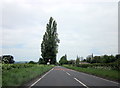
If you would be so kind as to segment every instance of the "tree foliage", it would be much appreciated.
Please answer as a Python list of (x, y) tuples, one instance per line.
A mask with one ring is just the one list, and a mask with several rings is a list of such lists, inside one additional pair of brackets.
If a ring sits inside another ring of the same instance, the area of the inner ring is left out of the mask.
[(92, 58), (87, 58), (86, 61), (90, 63), (110, 63), (114, 62), (119, 59), (120, 59), (120, 55), (119, 54), (115, 56), (111, 55), (107, 55), (99, 56), (95, 56)]
[(14, 57), (10, 55), (3, 55), (2, 58), (2, 63), (8, 64), (12, 64), (16, 61), (12, 60), (15, 58)]
[(59, 62), (61, 65), (64, 64), (68, 64), (67, 57), (66, 53), (65, 56), (63, 56), (61, 57)]
[(41, 64), (45, 64), (45, 62), (43, 58), (39, 58), (39, 59), (38, 63)]
[(70, 60), (69, 59), (68, 64), (74, 65), (76, 61), (74, 60)]
[(32, 61), (30, 61), (29, 64), (36, 64), (36, 62)]
[(80, 57), (77, 56), (76, 62), (77, 66), (80, 62)]
[(41, 44), (41, 50), (42, 54), (41, 55), (43, 59), (45, 62), (46, 65), (47, 63), (47, 61), (48, 63), (50, 59), (50, 64), (55, 64), (56, 62), (56, 55), (58, 52), (58, 44), (60, 40), (58, 38), (57, 28), (57, 24), (55, 20), (51, 17), (50, 18), (49, 22), (46, 27), (46, 31), (43, 37), (43, 40)]

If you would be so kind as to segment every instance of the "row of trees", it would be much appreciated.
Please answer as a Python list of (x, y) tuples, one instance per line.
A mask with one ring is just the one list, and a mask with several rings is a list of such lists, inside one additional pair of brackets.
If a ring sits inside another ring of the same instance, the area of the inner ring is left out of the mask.
[(111, 55), (107, 55), (99, 56), (95, 56), (91, 58), (87, 58), (86, 60), (83, 61), (90, 63), (110, 63), (114, 62), (119, 59), (120, 59), (120, 54), (119, 54), (115, 56)]
[(59, 63), (60, 65), (67, 64), (74, 64), (72, 65), (76, 64), (77, 65), (84, 62), (89, 63), (111, 63), (120, 61), (120, 54), (114, 55), (116, 56), (110, 55), (96, 56), (94, 56), (90, 58), (91, 57), (81, 60), (83, 61), (80, 61), (80, 57), (77, 56), (76, 60), (67, 60), (67, 55), (66, 54), (60, 58)]
[[(80, 64), (80, 62), (96, 63), (111, 63), (115, 62), (120, 61), (120, 54), (116, 55), (117, 56), (110, 55), (96, 56), (95, 56), (91, 58), (84, 59), (83, 61), (80, 61), (80, 57), (77, 56), (76, 60), (67, 60), (67, 55), (66, 54), (60, 58), (59, 63), (60, 65), (67, 64), (76, 64), (76, 65)], [(14, 61), (14, 57), (10, 55), (2, 55), (4, 56), (0, 57), (0, 61), (3, 63), (8, 64), (12, 64), (16, 61)], [(45, 59), (39, 58), (39, 61), (37, 63), (33, 61), (28, 62), (31, 64), (38, 64), (36, 63), (41, 64), (45, 64), (47, 63), (43, 60)], [(56, 62), (55, 64), (57, 64)]]
[(67, 64), (79, 64), (80, 62), (80, 57), (78, 57), (78, 55), (76, 60), (67, 60), (67, 55), (66, 54), (60, 58), (59, 63), (60, 65)]

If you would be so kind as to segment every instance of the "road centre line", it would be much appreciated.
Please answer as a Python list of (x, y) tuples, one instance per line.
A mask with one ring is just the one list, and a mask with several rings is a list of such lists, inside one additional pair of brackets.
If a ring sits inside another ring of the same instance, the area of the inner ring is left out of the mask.
[(70, 75), (67, 71), (66, 73), (69, 75)]
[[(76, 78), (74, 78), (75, 80), (87, 88), (90, 88), (88, 87), (83, 83)], [(71, 76), (67, 71), (66, 73), (70, 76)], [(64, 72), (65, 72), (65, 71), (64, 70)]]
[(75, 80), (87, 88), (90, 88), (88, 87), (83, 83), (76, 78), (74, 78)]
[[(76, 78), (74, 78), (75, 80), (87, 88), (90, 88), (88, 87), (83, 83)], [(70, 75), (67, 71), (66, 73), (69, 75)]]
[(52, 69), (45, 74), (40, 78), (32, 84), (31, 84), (29, 88), (31, 88), (33, 86), (44, 77), (54, 69), (53, 67)]

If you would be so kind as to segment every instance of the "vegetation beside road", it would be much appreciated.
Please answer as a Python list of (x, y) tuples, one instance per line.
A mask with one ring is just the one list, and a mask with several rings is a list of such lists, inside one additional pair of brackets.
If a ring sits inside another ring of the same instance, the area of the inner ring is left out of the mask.
[(94, 67), (90, 67), (90, 65), (88, 66), (89, 65), (86, 66), (85, 64), (85, 68), (82, 64), (83, 67), (79, 67), (71, 65), (63, 65), (64, 67), (75, 70), (81, 72), (89, 73), (90, 74), (98, 76), (112, 80), (119, 81), (120, 81), (120, 77), (119, 74), (120, 76), (120, 71), (118, 70), (108, 69), (104, 67), (104, 70), (102, 66), (100, 67), (101, 66), (97, 67), (98, 66)]
[(19, 86), (38, 76), (43, 74), (49, 70), (53, 67), (55, 66), (51, 65), (45, 65), (31, 64), (3, 64), (2, 67), (2, 86)]
[(91, 55), (85, 59), (82, 58), (81, 60), (81, 58), (77, 56), (76, 60), (69, 60), (68, 62), (67, 57), (66, 55), (62, 57), (61, 56), (60, 62), (59, 60), (60, 65), (64, 65), (62, 66), (75, 70), (82, 72), (83, 72), (99, 76), (105, 78), (112, 80), (119, 81), (120, 81), (120, 54), (114, 55), (115, 56), (111, 55), (107, 55), (97, 56), (93, 56), (93, 54)]

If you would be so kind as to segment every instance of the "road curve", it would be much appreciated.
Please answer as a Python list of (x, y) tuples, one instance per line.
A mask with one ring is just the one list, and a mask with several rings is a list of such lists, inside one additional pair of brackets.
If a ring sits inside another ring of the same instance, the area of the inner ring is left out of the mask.
[(71, 88), (69, 87), (74, 88), (119, 88), (118, 85), (118, 83), (116, 82), (111, 81), (98, 77), (84, 73), (75, 71), (70, 69), (68, 69), (64, 67), (58, 66), (56, 66), (40, 78), (30, 84), (30, 88), (40, 87), (39, 88), (45, 87), (43, 88), (49, 87), (54, 88), (52, 87), (57, 88), (57, 87), (62, 88)]

